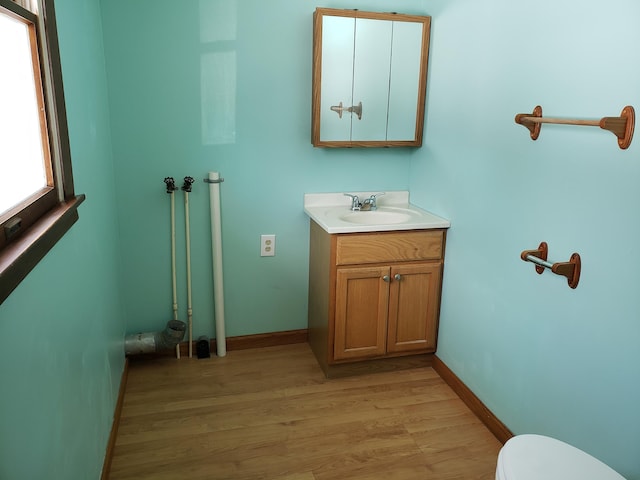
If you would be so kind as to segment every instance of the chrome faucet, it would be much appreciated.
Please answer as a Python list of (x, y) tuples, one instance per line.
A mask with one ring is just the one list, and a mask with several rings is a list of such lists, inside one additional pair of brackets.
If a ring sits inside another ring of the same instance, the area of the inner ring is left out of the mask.
[(362, 209), (374, 211), (377, 210), (377, 205), (376, 201), (378, 196), (380, 196), (384, 195), (383, 191), (382, 193), (374, 194), (370, 195), (370, 197), (364, 201), (362, 205)]
[(371, 194), (370, 197), (362, 202), (361, 203), (358, 195), (348, 193), (344, 193), (344, 196), (349, 196), (351, 199), (351, 205), (350, 209), (353, 211), (358, 211), (363, 210), (367, 211), (369, 210), (373, 211), (377, 210), (377, 197), (384, 195), (386, 193), (382, 192), (375, 194)]
[(351, 197), (352, 202), (351, 206), (351, 210), (354, 211), (358, 211), (362, 208), (362, 203), (360, 203), (358, 195), (351, 194), (347, 193), (344, 193), (344, 196), (348, 196)]

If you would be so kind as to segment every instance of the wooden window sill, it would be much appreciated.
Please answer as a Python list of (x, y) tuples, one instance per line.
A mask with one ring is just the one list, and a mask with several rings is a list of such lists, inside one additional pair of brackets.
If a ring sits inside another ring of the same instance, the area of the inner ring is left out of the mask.
[(0, 305), (27, 275), (63, 236), (79, 218), (77, 208), (85, 199), (85, 195), (81, 194), (68, 199), (44, 215), (34, 224), (23, 233), (0, 251)]

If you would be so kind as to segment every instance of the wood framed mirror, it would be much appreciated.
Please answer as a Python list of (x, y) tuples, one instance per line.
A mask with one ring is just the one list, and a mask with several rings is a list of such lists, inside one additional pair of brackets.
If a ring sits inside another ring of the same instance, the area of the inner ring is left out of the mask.
[(312, 109), (312, 144), (317, 147), (418, 147), (422, 145), (431, 17), (426, 16), (317, 8), (314, 14)]

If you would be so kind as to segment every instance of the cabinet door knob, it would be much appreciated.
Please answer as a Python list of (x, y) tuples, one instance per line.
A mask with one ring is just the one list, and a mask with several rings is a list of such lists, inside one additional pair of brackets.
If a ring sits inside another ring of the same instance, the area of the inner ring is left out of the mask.
[(385, 275), (382, 277), (383, 281), (388, 283), (390, 282), (390, 278), (389, 275)]
[(353, 105), (346, 110), (349, 112), (356, 113), (358, 117), (359, 120), (361, 120), (362, 116), (362, 102), (359, 102), (358, 105)]
[(342, 114), (344, 109), (343, 106), (342, 102), (340, 102), (339, 105), (330, 107), (330, 110), (336, 112), (341, 120), (342, 117)]
[(399, 274), (395, 274), (394, 279), (398, 281), (400, 281), (402, 278), (403, 277)]

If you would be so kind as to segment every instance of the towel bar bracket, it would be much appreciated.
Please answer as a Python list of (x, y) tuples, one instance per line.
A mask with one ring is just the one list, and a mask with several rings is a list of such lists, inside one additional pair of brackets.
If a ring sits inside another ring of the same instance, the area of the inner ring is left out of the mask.
[[(537, 250), (526, 250), (521, 253), (521, 259), (524, 261), (531, 261), (526, 257), (534, 257), (542, 260), (546, 262), (548, 257), (548, 246), (546, 242), (541, 242)], [(535, 267), (535, 269), (538, 274), (542, 274), (545, 269), (544, 265), (538, 264)]]
[(573, 253), (568, 262), (562, 262), (554, 263), (552, 267), (552, 272), (566, 277), (568, 285), (574, 290), (577, 286), (579, 281), (581, 269), (581, 261), (579, 253)]
[(531, 114), (517, 114), (515, 118), (515, 122), (524, 126), (530, 131), (530, 136), (532, 140), (536, 140), (539, 136), (541, 128), (541, 122), (534, 122), (531, 117), (540, 118), (542, 117), (542, 106), (536, 106)]

